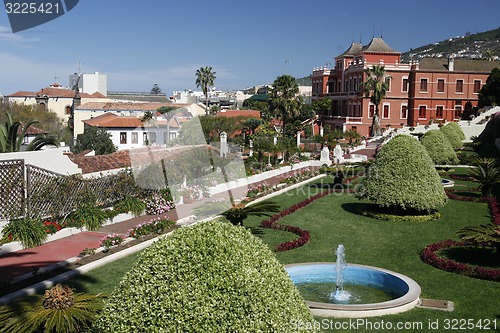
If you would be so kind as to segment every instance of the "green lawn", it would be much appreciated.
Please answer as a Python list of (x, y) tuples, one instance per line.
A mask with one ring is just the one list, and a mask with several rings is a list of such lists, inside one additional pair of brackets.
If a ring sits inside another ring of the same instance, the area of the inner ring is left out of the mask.
[[(310, 231), (312, 240), (302, 248), (275, 254), (283, 264), (312, 261), (335, 261), (334, 249), (342, 242), (346, 249), (346, 258), (348, 262), (381, 267), (407, 275), (419, 283), (422, 289), (422, 297), (454, 301), (455, 309), (452, 313), (437, 310), (417, 309), (401, 314), (366, 319), (371, 323), (392, 322), (395, 328), (396, 322), (415, 323), (424, 329), (403, 330), (407, 332), (443, 332), (446, 324), (455, 320), (472, 319), (476, 324), (481, 320), (497, 320), (497, 329), (500, 333), (500, 283), (475, 279), (439, 270), (422, 262), (419, 257), (419, 253), (426, 245), (450, 238), (457, 239), (455, 232), (465, 226), (490, 223), (490, 217), (487, 205), (483, 203), (464, 202), (451, 200), (441, 211), (442, 215), (441, 220), (415, 223), (391, 222), (372, 219), (357, 214), (363, 204), (352, 195), (346, 194), (332, 194), (316, 201), (310, 205), (284, 218), (279, 222), (301, 227)], [(135, 255), (90, 272), (86, 275), (72, 280), (71, 285), (82, 291), (94, 292), (110, 292), (135, 259)], [(298, 236), (285, 232), (259, 228), (259, 224), (262, 219), (253, 217), (244, 221), (246, 226), (272, 248), (280, 242), (293, 239)], [(283, 208), (316, 193), (321, 186), (320, 180), (315, 184), (306, 185), (299, 189), (274, 198)], [(367, 326), (362, 326), (357, 329), (325, 329), (324, 332), (370, 332), (375, 331)], [(322, 328), (348, 322), (348, 319), (334, 319), (325, 321), (321, 318), (317, 318)], [(427, 326), (437, 321), (440, 329), (431, 329)], [(475, 329), (466, 332), (483, 332), (484, 330)]]

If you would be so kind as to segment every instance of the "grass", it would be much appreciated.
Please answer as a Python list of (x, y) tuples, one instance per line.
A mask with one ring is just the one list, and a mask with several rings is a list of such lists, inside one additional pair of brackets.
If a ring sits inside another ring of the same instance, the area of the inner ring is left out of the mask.
[[(416, 308), (402, 314), (371, 318), (366, 319), (370, 323), (391, 322), (394, 326), (399, 322), (420, 324), (423, 328), (413, 331), (424, 332), (444, 331), (444, 323), (453, 320), (471, 319), (476, 323), (480, 320), (497, 320), (497, 332), (500, 325), (500, 305), (498, 299), (500, 292), (500, 283), (475, 279), (439, 270), (422, 262), (419, 257), (419, 253), (426, 245), (450, 238), (458, 240), (455, 231), (466, 226), (490, 223), (490, 217), (486, 203), (451, 201), (440, 210), (442, 216), (440, 220), (415, 223), (393, 222), (377, 220), (362, 216), (357, 213), (364, 203), (347, 194), (332, 194), (316, 201), (310, 205), (279, 221), (282, 223), (294, 225), (310, 231), (312, 240), (304, 246), (294, 250), (276, 253), (277, 258), (284, 264), (299, 262), (318, 261), (335, 261), (334, 249), (341, 243), (346, 246), (346, 258), (348, 262), (381, 267), (407, 275), (419, 283), (422, 289), (422, 298), (449, 300), (455, 303), (455, 311), (449, 312)], [(135, 254), (71, 280), (69, 284), (80, 291), (97, 292), (111, 292), (122, 276), (129, 270), (137, 255)], [(293, 239), (297, 236), (290, 233), (261, 228), (259, 224), (262, 218), (250, 217), (243, 223), (273, 249), (277, 243)], [(307, 185), (272, 199), (284, 208), (318, 192), (328, 178), (312, 184)], [(329, 319), (317, 318), (324, 332), (370, 332), (374, 330), (364, 325), (353, 329), (335, 329), (335, 324), (347, 323), (349, 319)], [(429, 327), (430, 323), (436, 323), (440, 325), (438, 331)], [(479, 329), (466, 332), (484, 331)], [(466, 260), (474, 260), (468, 256)]]

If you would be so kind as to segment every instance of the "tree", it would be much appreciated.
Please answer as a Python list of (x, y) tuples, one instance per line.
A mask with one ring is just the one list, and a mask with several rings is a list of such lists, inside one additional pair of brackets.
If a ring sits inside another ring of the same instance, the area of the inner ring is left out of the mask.
[(371, 136), (380, 136), (380, 119), (379, 108), (380, 104), (385, 97), (389, 87), (386, 79), (390, 78), (390, 76), (386, 76), (385, 67), (380, 65), (375, 65), (371, 68), (365, 69), (366, 80), (362, 83), (364, 92), (365, 92), (365, 97), (369, 97), (371, 102), (375, 107), (374, 113), (372, 119), (372, 123)]
[(444, 205), (447, 199), (440, 177), (435, 168), (432, 160), (418, 140), (407, 135), (398, 135), (383, 146), (377, 155), (376, 159), (369, 168), (368, 176), (363, 180), (361, 189), (356, 195), (361, 199), (369, 199), (381, 207), (390, 207), (394, 213), (402, 215), (425, 212), (431, 212)]
[[(29, 120), (24, 126), (18, 121), (14, 121), (11, 114), (7, 112), (7, 119), (4, 124), (0, 124), (0, 153), (15, 152), (19, 152), (24, 142), (24, 139), (27, 134), (28, 129), (34, 124), (39, 122), (35, 120)], [(57, 142), (55, 137), (47, 137), (41, 134), (36, 136), (32, 143), (27, 148), (28, 151), (39, 150), (46, 146), (57, 146)]]
[(487, 106), (495, 106), (500, 105), (500, 68), (496, 68), (491, 71), (489, 76), (486, 81), (486, 83), (481, 89), (478, 96), (478, 106), (481, 108)]
[(251, 118), (244, 121), (243, 126), (249, 129), (250, 130), (252, 135), (255, 134), (255, 130), (261, 125), (262, 125), (264, 121), (262, 119), (256, 118)]
[(479, 188), (481, 191), (483, 196), (491, 196), (493, 185), (500, 182), (500, 168), (496, 166), (496, 160), (492, 158), (478, 158), (473, 163), (477, 168), (472, 168), (468, 171), (468, 175), (475, 181), (480, 183)]
[(208, 94), (209, 88), (213, 86), (214, 84), (214, 80), (216, 79), (215, 72), (212, 71), (212, 67), (206, 66), (207, 67), (202, 67), (196, 71), (195, 76), (196, 74), (196, 82), (195, 82), (197, 87), (201, 87), (203, 93), (205, 97), (205, 110), (207, 116), (209, 114), (208, 99)]
[(459, 148), (463, 146), (463, 141), (465, 138), (465, 136), (459, 124), (454, 122), (451, 122), (446, 125), (441, 127), (440, 130), (449, 141), (452, 146), (454, 149)]
[(180, 228), (168, 237), (163, 237), (144, 250), (129, 273), (125, 276), (106, 301), (103, 310), (92, 327), (99, 332), (130, 332), (131, 328), (138, 332), (290, 332), (290, 323), (313, 323), (313, 317), (290, 278), (267, 245), (245, 228), (217, 221), (203, 222), (188, 228)]
[(151, 94), (156, 95), (160, 94), (162, 92), (160, 87), (155, 83), (152, 88), (150, 92)]
[(85, 150), (94, 150), (96, 155), (110, 154), (116, 151), (116, 147), (113, 143), (111, 139), (111, 134), (107, 132), (105, 128), (96, 127), (92, 126), (88, 126), (84, 129), (84, 133), (77, 136), (77, 141), (74, 148), (74, 153), (79, 153)]
[(167, 137), (166, 141), (167, 143), (170, 139), (170, 120), (174, 117), (175, 113), (175, 110), (178, 108), (171, 106), (163, 106), (159, 108), (158, 107), (157, 112), (158, 112), (164, 116), (164, 117), (167, 121), (167, 130), (166, 137)]
[(450, 142), (443, 133), (439, 130), (430, 130), (423, 135), (421, 139), (421, 143), (425, 148), (427, 152), (435, 164), (458, 164), (459, 162), (457, 155), (452, 146)]
[(270, 91), (269, 104), (271, 113), (272, 111), (282, 122), (282, 130), (283, 136), (287, 136), (285, 131), (287, 120), (299, 114), (302, 104), (302, 97), (298, 96), (299, 92), (299, 88), (295, 78), (289, 75), (281, 75), (274, 82)]

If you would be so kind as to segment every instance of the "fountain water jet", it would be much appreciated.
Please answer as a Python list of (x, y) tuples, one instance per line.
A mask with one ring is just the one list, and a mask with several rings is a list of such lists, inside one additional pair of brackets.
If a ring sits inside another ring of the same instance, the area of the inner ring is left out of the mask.
[[(327, 317), (359, 318), (399, 313), (412, 309), (418, 304), (421, 291), (420, 286), (411, 278), (395, 272), (376, 267), (353, 264), (348, 265), (345, 261), (345, 248), (341, 243), (336, 250), (337, 259), (336, 263), (324, 262), (293, 264), (284, 266), (291, 279), (298, 287), (313, 315)], [(369, 294), (359, 297), (359, 290), (364, 291), (368, 290)], [(343, 289), (346, 281), (349, 292)], [(328, 286), (325, 294), (324, 285)], [(384, 298), (378, 298), (382, 293)], [(320, 286), (318, 290), (315, 286)]]

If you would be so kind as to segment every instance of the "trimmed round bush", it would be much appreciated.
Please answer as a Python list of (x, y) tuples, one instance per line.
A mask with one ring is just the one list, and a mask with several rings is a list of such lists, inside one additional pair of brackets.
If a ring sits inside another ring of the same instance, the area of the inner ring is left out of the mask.
[(277, 260), (267, 245), (244, 228), (217, 221), (213, 221), (176, 230), (172, 235), (160, 239), (145, 250), (140, 256), (131, 271), (126, 275), (107, 301), (101, 315), (95, 323), (96, 330), (101, 332), (290, 332), (291, 323), (313, 323), (313, 318), (303, 300), (281, 264)]
[(440, 130), (450, 142), (453, 148), (459, 148), (463, 147), (463, 141), (465, 138), (465, 136), (459, 124), (454, 122), (451, 122), (446, 125), (441, 127)]
[(368, 199), (382, 207), (392, 207), (394, 213), (403, 214), (412, 214), (416, 211), (423, 212), (431, 212), (444, 205), (447, 199), (440, 177), (435, 168), (433, 162), (420, 142), (414, 138), (404, 135), (398, 135), (382, 147), (372, 165), (370, 166), (368, 176), (363, 180), (361, 189), (356, 195), (361, 199)]
[(435, 164), (450, 164), (454, 165), (459, 163), (459, 160), (450, 142), (440, 130), (431, 130), (426, 132), (421, 139), (421, 142), (425, 148), (427, 152)]

